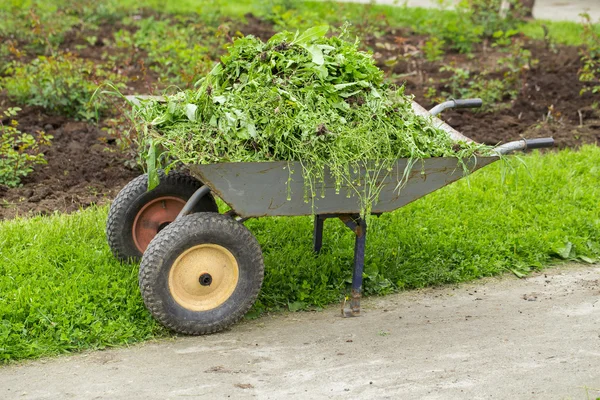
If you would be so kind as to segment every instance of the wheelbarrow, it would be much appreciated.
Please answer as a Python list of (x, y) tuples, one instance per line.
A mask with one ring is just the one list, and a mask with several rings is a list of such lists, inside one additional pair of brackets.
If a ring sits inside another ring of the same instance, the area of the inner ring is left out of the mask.
[[(313, 250), (318, 253), (322, 247), (324, 222), (331, 218), (339, 218), (355, 235), (353, 271), (349, 300), (343, 307), (342, 315), (346, 317), (359, 316), (367, 229), (366, 220), (359, 215), (360, 203), (357, 196), (348, 196), (345, 190), (336, 190), (335, 180), (326, 172), (323, 186), (324, 196), (316, 196), (308, 203), (303, 197), (304, 181), (301, 173), (290, 173), (302, 170), (300, 162), (278, 162), (224, 163), (189, 166), (191, 175), (178, 172), (159, 173), (160, 184), (148, 192), (146, 174), (136, 178), (123, 188), (111, 205), (107, 223), (107, 239), (113, 254), (123, 260), (140, 260), (139, 285), (144, 302), (151, 314), (163, 325), (179, 333), (196, 335), (217, 332), (237, 322), (253, 305), (263, 283), (264, 267), (260, 244), (243, 223), (246, 219), (267, 216), (314, 216)], [(383, 184), (378, 200), (371, 208), (374, 215), (395, 210), (461, 178), (463, 173), (456, 158), (428, 158), (407, 176), (404, 187), (399, 191), (397, 187), (410, 160), (400, 158), (377, 183)], [(495, 147), (492, 155), (466, 161), (472, 172), (496, 161), (500, 155), (515, 151), (554, 146), (552, 137), (511, 142)], [(456, 141), (472, 142), (435, 116), (446, 108), (469, 108), (482, 106), (479, 98), (444, 102), (428, 111), (413, 102), (413, 109), (418, 114), (432, 117), (435, 124), (448, 133)], [(230, 207), (230, 211), (220, 214), (213, 195), (218, 196)], [(364, 169), (353, 172), (360, 175), (367, 173)]]

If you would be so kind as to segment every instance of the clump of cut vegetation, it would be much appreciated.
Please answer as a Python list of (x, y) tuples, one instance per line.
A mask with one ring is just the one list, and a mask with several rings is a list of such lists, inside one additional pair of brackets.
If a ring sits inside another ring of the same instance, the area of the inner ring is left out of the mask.
[(5, 185), (9, 187), (17, 187), (21, 183), (21, 179), (33, 171), (33, 166), (46, 163), (46, 159), (41, 151), (40, 146), (49, 145), (52, 137), (39, 130), (35, 135), (23, 133), (18, 130), (18, 123), (14, 118), (21, 109), (13, 107), (3, 111), (3, 117), (10, 119), (6, 126), (0, 119), (0, 185)]
[(39, 56), (30, 63), (14, 62), (5, 72), (10, 75), (0, 79), (0, 88), (5, 89), (8, 96), (21, 104), (42, 107), (50, 112), (85, 120), (97, 119), (99, 115), (109, 110), (109, 103), (104, 99), (93, 103), (89, 100), (102, 81), (109, 80), (118, 87), (125, 87), (121, 82), (123, 77), (106, 71), (100, 66), (90, 60), (85, 60), (68, 53), (64, 53), (54, 56)]
[[(316, 187), (323, 181), (326, 165), (337, 184), (337, 188), (348, 186), (359, 196), (362, 213), (368, 213), (380, 190), (375, 177), (384, 175), (398, 158), (409, 158), (413, 161), (431, 157), (454, 157), (461, 161), (486, 150), (486, 146), (463, 142), (457, 143), (444, 131), (433, 126), (429, 120), (413, 113), (412, 98), (404, 94), (404, 89), (390, 86), (383, 81), (383, 72), (375, 66), (371, 56), (358, 50), (358, 42), (350, 43), (338, 37), (325, 38), (328, 26), (319, 26), (300, 33), (281, 32), (265, 43), (252, 36), (236, 39), (218, 65), (204, 78), (197, 83), (199, 89), (168, 96), (164, 103), (153, 100), (145, 101), (136, 114), (143, 120), (143, 141), (149, 148), (150, 167), (157, 165), (156, 160), (174, 159), (187, 164), (230, 162), (271, 161), (302, 161), (307, 201), (318, 195)], [(379, 172), (358, 182), (351, 181), (350, 170), (366, 168)]]

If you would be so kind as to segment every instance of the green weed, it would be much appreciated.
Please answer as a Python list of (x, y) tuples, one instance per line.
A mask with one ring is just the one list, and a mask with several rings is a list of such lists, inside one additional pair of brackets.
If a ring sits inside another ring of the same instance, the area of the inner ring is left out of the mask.
[(97, 101), (92, 104), (90, 98), (99, 85), (106, 80), (111, 80), (117, 87), (124, 88), (122, 76), (106, 71), (100, 66), (89, 60), (85, 60), (68, 53), (64, 53), (56, 56), (40, 56), (30, 63), (15, 62), (5, 71), (10, 75), (0, 79), (0, 87), (6, 90), (8, 96), (21, 104), (35, 106), (40, 106), (51, 112), (86, 120), (95, 119), (109, 108), (109, 104), (104, 100)]
[[(490, 148), (474, 143), (453, 143), (447, 133), (438, 130), (425, 119), (415, 116), (411, 108), (411, 98), (404, 95), (404, 88), (391, 87), (383, 82), (383, 73), (374, 63), (370, 55), (359, 51), (355, 43), (346, 42), (342, 37), (325, 37), (329, 26), (317, 26), (301, 33), (280, 32), (266, 42), (252, 37), (240, 38), (231, 45), (219, 64), (197, 84), (198, 90), (181, 92), (167, 97), (165, 102), (148, 101), (136, 108), (136, 120), (141, 122), (142, 151), (148, 151), (147, 162), (150, 185), (156, 181), (154, 165), (163, 160), (190, 163), (269, 161), (301, 161), (306, 201), (321, 194), (326, 164), (339, 192), (342, 182), (359, 197), (361, 215), (368, 214), (381, 189), (378, 182), (396, 159), (406, 157), (412, 159), (403, 174), (408, 177), (413, 161), (436, 156), (454, 157), (467, 170), (463, 161), (475, 154), (485, 154)], [(350, 172), (365, 167), (369, 160), (369, 173), (355, 180)]]
[(4, 361), (48, 355), (90, 348), (101, 348), (143, 340), (164, 333), (146, 312), (137, 288), (137, 267), (132, 265), (121, 265), (112, 258), (106, 246), (103, 233), (107, 209), (92, 209), (71, 216), (55, 215), (47, 218), (39, 217), (27, 220), (16, 220), (2, 223), (0, 230), (0, 316), (0, 359)]
[(424, 45), (422, 50), (426, 60), (430, 62), (433, 62), (442, 60), (444, 53), (443, 48), (444, 44), (443, 40), (439, 39), (435, 37), (431, 37), (430, 39), (426, 41)]
[[(428, 97), (434, 99), (450, 97), (457, 98), (481, 98), (484, 106), (479, 110), (485, 112), (508, 106), (508, 102), (517, 98), (528, 72), (537, 65), (538, 61), (532, 58), (531, 52), (522, 46), (522, 40), (514, 39), (509, 46), (501, 49), (507, 55), (498, 59), (497, 64), (491, 71), (484, 70), (475, 74), (466, 69), (446, 64), (439, 69), (443, 72), (449, 72), (450, 76), (440, 81), (444, 89), (439, 97), (437, 91), (433, 90), (426, 92)], [(496, 35), (501, 41), (508, 40), (506, 33)]]
[[(497, 31), (506, 31), (515, 29), (519, 24), (523, 16), (523, 12), (521, 4), (518, 0), (462, 0), (457, 7), (457, 12), (460, 16), (465, 17), (476, 27), (481, 27), (482, 35), (488, 38), (492, 37)], [(503, 9), (503, 5), (509, 7)]]
[(133, 35), (132, 40), (135, 46), (146, 51), (150, 62), (150, 68), (156, 72), (167, 82), (186, 87), (190, 87), (202, 76), (209, 72), (215, 62), (219, 50), (227, 40), (225, 36), (217, 37), (217, 27), (206, 26), (202, 21), (196, 21), (186, 18), (179, 18), (159, 20), (152, 17), (140, 20), (136, 24), (139, 28)]
[(583, 26), (583, 35), (584, 45), (580, 50), (582, 66), (579, 72), (579, 80), (585, 83), (585, 85), (581, 90), (581, 95), (587, 92), (600, 93), (600, 34), (593, 29), (589, 14), (583, 14), (584, 19)]
[(22, 178), (26, 176), (33, 171), (33, 166), (46, 163), (45, 157), (38, 146), (50, 145), (51, 136), (39, 131), (34, 135), (18, 131), (18, 123), (14, 118), (20, 110), (19, 108), (9, 108), (3, 112), (3, 118), (9, 118), (9, 122), (6, 126), (0, 119), (0, 185), (5, 185), (9, 187), (15, 187), (19, 185)]

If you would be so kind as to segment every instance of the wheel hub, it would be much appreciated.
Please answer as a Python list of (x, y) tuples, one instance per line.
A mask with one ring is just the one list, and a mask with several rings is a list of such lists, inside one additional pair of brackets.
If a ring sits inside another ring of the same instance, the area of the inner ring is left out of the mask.
[(185, 204), (186, 201), (177, 197), (169, 196), (164, 196), (153, 200), (147, 203), (137, 214), (133, 223), (132, 234), (135, 246), (143, 254), (149, 243), (159, 231), (163, 229), (170, 223), (174, 221)]
[(212, 277), (210, 274), (206, 273), (205, 273), (201, 275), (199, 279), (199, 283), (203, 286), (210, 286), (212, 282)]
[(237, 285), (239, 277), (239, 269), (237, 261), (231, 252), (222, 246), (214, 244), (203, 244), (192, 247), (181, 254), (174, 262), (171, 267), (168, 280), (169, 290), (174, 300), (183, 307), (192, 311), (207, 311), (215, 308), (224, 303), (233, 293)]

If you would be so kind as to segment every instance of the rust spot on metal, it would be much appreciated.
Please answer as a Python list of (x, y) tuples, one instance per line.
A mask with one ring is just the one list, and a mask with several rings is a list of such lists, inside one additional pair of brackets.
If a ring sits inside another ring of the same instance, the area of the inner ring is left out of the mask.
[(275, 210), (282, 206), (280, 205), (275, 205), (273, 204), (275, 200), (274, 198), (271, 198), (268, 208), (270, 210)]
[(353, 315), (358, 316), (360, 313), (360, 309), (361, 291), (356, 289), (352, 289), (351, 292), (351, 296), (350, 307)]
[(356, 317), (360, 316), (360, 304), (361, 294), (360, 290), (352, 289), (351, 292), (349, 304), (349, 307), (346, 307), (347, 303), (346, 297), (342, 303), (342, 316), (346, 318), (349, 317)]
[(354, 233), (359, 237), (364, 235), (364, 231), (362, 227), (359, 225), (354, 229)]
[(348, 216), (346, 215), (342, 215), (338, 217), (342, 222), (346, 223), (346, 222), (351, 220), (352, 219)]

